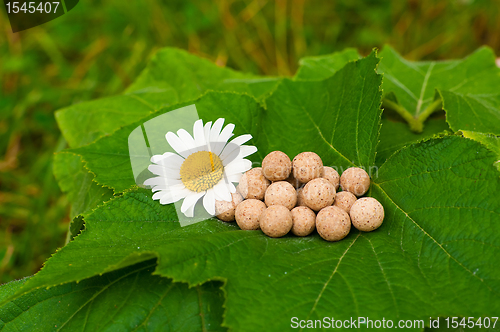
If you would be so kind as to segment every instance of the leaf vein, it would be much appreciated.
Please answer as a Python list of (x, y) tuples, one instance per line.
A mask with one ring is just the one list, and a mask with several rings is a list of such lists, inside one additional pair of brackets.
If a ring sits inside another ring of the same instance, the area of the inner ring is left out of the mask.
[(441, 243), (440, 243), (420, 226), (416, 221), (412, 218), (398, 205), (394, 201), (380, 185), (376, 183), (374, 183), (380, 190), (391, 202), (397, 209), (404, 213), (409, 220), (422, 232), (438, 246), (450, 259), (454, 261), (472, 276), (477, 279), (491, 291), (496, 293), (483, 279), (476, 275), (462, 263), (454, 257), (445, 249)]
[(349, 250), (360, 236), (361, 232), (360, 231), (356, 237), (347, 248), (339, 259), (337, 264), (335, 268), (329, 278), (325, 283), (314, 303), (314, 304), (309, 313), (306, 319), (306, 321), (308, 320), (311, 315), (315, 310), (317, 305), (323, 294), (330, 281), (331, 281), (333, 277), (336, 273), (343, 259)]

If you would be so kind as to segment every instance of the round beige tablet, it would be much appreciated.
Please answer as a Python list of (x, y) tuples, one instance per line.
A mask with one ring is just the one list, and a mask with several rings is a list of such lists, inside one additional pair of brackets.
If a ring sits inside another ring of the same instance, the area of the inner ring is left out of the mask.
[(238, 204), (243, 201), (243, 197), (237, 192), (232, 194), (232, 199), (230, 202), (224, 201), (215, 200), (215, 209), (216, 217), (221, 220), (226, 222), (230, 222), (235, 220), (235, 210)]
[(327, 180), (323, 178), (317, 178), (308, 182), (304, 187), (302, 193), (304, 200), (305, 204), (314, 211), (318, 211), (325, 207), (333, 204), (335, 197), (335, 189), (333, 185)]
[(303, 191), (303, 187), (297, 189), (297, 201), (296, 206), (307, 206), (304, 200)]
[(370, 178), (367, 172), (360, 168), (355, 167), (351, 167), (343, 172), (340, 178), (340, 185), (344, 191), (348, 191), (354, 194), (359, 197), (365, 194), (368, 190), (370, 186)]
[(285, 207), (281, 205), (274, 205), (267, 208), (262, 214), (260, 218), (260, 226), (262, 231), (267, 235), (274, 238), (281, 237), (285, 235), (291, 230), (293, 225), (292, 216), (291, 212)]
[(338, 207), (341, 208), (348, 213), (349, 213), (352, 206), (355, 202), (356, 202), (357, 198), (355, 195), (350, 192), (346, 191), (344, 191), (336, 193), (335, 200), (333, 205)]
[(250, 170), (245, 173), (241, 178), (237, 188), (238, 192), (242, 195), (244, 199), (257, 199), (261, 200), (264, 198), (265, 192), (269, 185), (270, 185), (270, 181), (264, 176), (262, 172), (262, 168), (258, 167)]
[(296, 179), (293, 175), (293, 171), (291, 171), (289, 177), (284, 181), (287, 181), (289, 183), (296, 189), (300, 187), (302, 185), (299, 180)]
[(264, 158), (262, 162), (262, 170), (264, 175), (268, 180), (273, 181), (277, 181), (286, 180), (289, 176), (292, 168), (292, 164), (290, 158), (284, 153), (280, 151), (273, 151)]
[(336, 191), (338, 190), (340, 181), (340, 177), (338, 173), (334, 168), (325, 166), (323, 168), (323, 172), (322, 177), (328, 180), (328, 181), (334, 185)]
[(285, 181), (279, 181), (271, 184), (266, 191), (265, 196), (265, 202), (268, 207), (274, 205), (282, 205), (291, 210), (296, 205), (297, 199), (297, 194), (295, 188), (289, 183)]
[(313, 179), (321, 177), (323, 170), (323, 163), (320, 157), (316, 153), (312, 152), (303, 152), (294, 157), (292, 162), (293, 176), (302, 183), (306, 183)]
[(351, 227), (351, 222), (348, 214), (343, 210), (337, 207), (333, 206), (329, 206), (319, 211), (316, 217), (316, 228), (320, 236), (324, 239), (328, 241), (338, 241), (342, 239), (348, 235)]
[(244, 201), (237, 205), (235, 212), (235, 218), (238, 225), (242, 230), (255, 230), (259, 229), (259, 219), (262, 213), (262, 212), (266, 210), (266, 206), (262, 201), (254, 199), (249, 199)]
[(292, 233), (298, 236), (306, 236), (310, 234), (314, 231), (315, 227), (316, 214), (312, 210), (305, 206), (299, 206), (292, 209), (291, 211), (293, 224), (292, 229)]
[(378, 228), (382, 225), (384, 217), (384, 210), (382, 205), (375, 199), (371, 197), (364, 197), (359, 199), (355, 202), (351, 208), (350, 213), (351, 218), (353, 226), (359, 230), (367, 232), (372, 231)]

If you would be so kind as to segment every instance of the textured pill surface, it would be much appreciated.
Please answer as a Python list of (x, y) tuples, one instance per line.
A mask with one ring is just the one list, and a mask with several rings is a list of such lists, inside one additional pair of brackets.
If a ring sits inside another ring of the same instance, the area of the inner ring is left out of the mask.
[(348, 191), (359, 197), (365, 194), (368, 190), (370, 186), (370, 178), (367, 172), (360, 168), (355, 167), (351, 167), (343, 172), (340, 178), (340, 185), (344, 191)]
[(313, 210), (318, 211), (325, 207), (332, 205), (334, 201), (336, 192), (334, 186), (327, 180), (323, 178), (317, 178), (308, 182), (304, 187), (302, 191), (303, 198), (306, 205)]
[(316, 153), (312, 152), (303, 152), (294, 157), (292, 163), (293, 175), (299, 182), (306, 183), (313, 179), (321, 177), (323, 173), (323, 163), (320, 157)]
[(337, 207), (333, 206), (329, 206), (319, 211), (316, 217), (316, 228), (320, 236), (324, 239), (328, 241), (338, 241), (342, 239), (348, 235), (351, 227), (351, 222), (348, 214), (343, 210)]
[(268, 180), (273, 181), (278, 181), (285, 180), (289, 177), (292, 168), (292, 164), (290, 158), (284, 153), (280, 151), (273, 151), (264, 158), (262, 162), (262, 171), (264, 175)]
[(331, 183), (334, 185), (336, 191), (338, 190), (340, 182), (340, 177), (337, 171), (331, 167), (328, 167), (324, 166), (323, 168), (323, 172), (322, 177), (326, 179)]
[(238, 192), (242, 195), (244, 199), (257, 199), (261, 200), (264, 198), (265, 192), (269, 185), (270, 185), (270, 181), (264, 176), (262, 172), (262, 168), (258, 167), (250, 170), (245, 173), (241, 178), (237, 188)]
[(293, 171), (291, 171), (289, 177), (286, 179), (284, 180), (286, 181), (292, 185), (295, 189), (298, 189), (302, 185), (300, 181), (296, 179), (293, 175)]
[(312, 210), (307, 207), (303, 206), (299, 206), (292, 209), (291, 211), (293, 224), (292, 229), (292, 233), (297, 236), (306, 236), (312, 233), (315, 229), (316, 215)]
[(382, 225), (384, 217), (384, 210), (382, 205), (375, 199), (371, 197), (364, 197), (359, 199), (355, 202), (351, 208), (350, 213), (351, 218), (353, 226), (359, 230), (367, 232), (372, 231), (378, 228)]
[(297, 194), (295, 188), (289, 183), (285, 181), (279, 181), (271, 184), (268, 188), (265, 193), (265, 202), (268, 207), (274, 205), (281, 205), (285, 207), (290, 210), (296, 205), (297, 199)]
[(260, 225), (261, 229), (264, 233), (270, 237), (281, 237), (287, 234), (292, 228), (293, 224), (292, 217), (292, 213), (285, 207), (281, 205), (274, 205), (267, 208), (262, 214), (260, 220)]
[(341, 208), (348, 213), (349, 213), (352, 206), (355, 202), (356, 202), (357, 198), (355, 195), (350, 192), (346, 191), (343, 191), (336, 194), (334, 203), (333, 205), (338, 207)]
[(297, 189), (297, 201), (296, 206), (307, 206), (304, 200), (303, 191), (303, 187)]
[(235, 210), (238, 204), (243, 201), (243, 197), (238, 192), (231, 194), (232, 198), (231, 202), (215, 200), (215, 212), (217, 218), (223, 221), (230, 222), (235, 220)]
[(266, 210), (266, 206), (262, 201), (254, 199), (249, 199), (244, 201), (237, 205), (235, 212), (235, 218), (238, 225), (242, 230), (255, 230), (259, 229), (259, 219), (262, 213), (262, 212)]

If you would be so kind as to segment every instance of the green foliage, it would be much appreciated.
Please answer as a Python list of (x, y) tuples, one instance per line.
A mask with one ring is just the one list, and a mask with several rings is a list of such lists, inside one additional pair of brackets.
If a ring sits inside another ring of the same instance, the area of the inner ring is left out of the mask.
[(92, 209), (103, 202), (109, 200), (112, 196), (112, 191), (102, 187), (93, 182), (93, 176), (84, 167), (80, 156), (67, 152), (61, 152), (54, 156), (54, 171), (60, 187), (63, 192), (67, 193), (69, 199), (72, 205), (70, 214), (70, 218), (72, 219)]
[[(54, 111), (101, 97), (112, 97), (126, 89), (139, 74), (156, 51), (165, 46), (179, 47), (222, 66), (257, 75), (293, 75), (301, 58), (340, 51), (346, 47), (357, 47), (360, 54), (366, 55), (374, 48), (389, 43), (407, 58), (411, 60), (461, 58), (483, 44), (499, 51), (498, 22), (500, 7), (496, 2), (488, 0), (462, 1), (435, 0), (405, 1), (396, 0), (384, 1), (351, 0), (321, 1), (313, 5), (303, 1), (284, 2), (236, 0), (222, 0), (215, 6), (203, 0), (186, 1), (182, 0), (156, 1), (88, 0), (76, 6), (69, 14), (30, 30), (12, 34), (5, 10), (0, 11), (0, 164), (0, 281), (4, 282), (37, 272), (46, 258), (64, 243), (64, 234), (68, 227), (69, 202), (59, 189), (52, 173), (52, 154), (66, 146), (54, 118)], [(61, 127), (67, 136), (93, 134), (86, 144), (100, 137), (91, 125), (84, 130), (77, 126), (73, 132)], [(121, 122), (120, 117), (115, 117), (112, 122)], [(116, 131), (109, 123), (103, 126)]]
[(244, 92), (259, 98), (273, 88), (279, 79), (270, 77), (259, 77), (255, 75), (245, 74), (226, 68), (222, 68), (205, 59), (200, 58), (178, 49), (172, 49), (166, 48), (157, 53), (137, 80), (127, 89), (127, 93), (140, 98), (157, 109), (182, 102), (196, 99), (207, 90)]
[[(7, 331), (73, 331), (77, 330), (98, 331), (106, 330), (141, 331), (149, 331), (161, 326), (163, 330), (182, 331), (222, 331), (221, 326), (223, 295), (217, 282), (209, 282), (191, 289), (184, 283), (174, 283), (169, 279), (151, 275), (156, 264), (153, 259), (129, 267), (87, 279), (79, 283), (68, 283), (48, 289), (41, 289), (18, 298), (0, 308), (0, 329)], [(1, 294), (9, 294), (23, 286), (29, 279), (26, 279), (4, 285), (0, 288)], [(169, 302), (163, 301), (168, 296)]]
[(456, 131), (460, 129), (500, 134), (499, 128), (496, 124), (500, 121), (500, 93), (498, 89), (500, 82), (500, 70), (495, 63), (495, 55), (490, 48), (481, 48), (463, 60), (414, 62), (406, 61), (390, 47), (386, 46), (380, 54), (382, 60), (378, 71), (384, 74), (384, 81), (383, 88), (385, 96), (384, 105), (398, 112), (408, 123), (413, 131), (422, 132), (424, 121), (433, 113), (443, 107), (447, 112), (447, 120), (451, 128)]
[(379, 139), (379, 143), (377, 147), (376, 164), (380, 166), (394, 153), (404, 147), (412, 143), (425, 139), (430, 138), (441, 133), (445, 133), (449, 132), (449, 125), (442, 119), (429, 119), (426, 124), (422, 133), (416, 133), (409, 130), (407, 124), (403, 122), (395, 121), (387, 117), (383, 117), (381, 123), (382, 124)]
[[(222, 325), (238, 331), (286, 330), (292, 317), (315, 320), (330, 315), (342, 320), (363, 315), (375, 319), (425, 319), (441, 316), (495, 316), (500, 309), (497, 299), (500, 289), (497, 250), (500, 208), (497, 194), (500, 189), (500, 176), (493, 164), (499, 160), (498, 137), (484, 133), (463, 131), (463, 138), (441, 118), (430, 119), (423, 133), (413, 134), (395, 114), (388, 113), (381, 120), (382, 76), (376, 72), (378, 60), (374, 53), (357, 61), (352, 51), (300, 62), (302, 66), (296, 80), (280, 79), (259, 87), (259, 93), (248, 89), (247, 81), (228, 84), (226, 72), (184, 53), (168, 49), (160, 53), (125, 96), (138, 93), (143, 104), (155, 105), (153, 113), (136, 114), (119, 125), (105, 129), (111, 134), (90, 143), (57, 155), (55, 171), (63, 189), (75, 200), (74, 215), (84, 213), (85, 229), (51, 258), (40, 272), (29, 280), (4, 286), (0, 319), (7, 324), (18, 316), (29, 325), (36, 310), (44, 310), (43, 304), (33, 306), (24, 313), (13, 309), (40, 299), (62, 299), (74, 307), (65, 313), (59, 311), (46, 321), (79, 324), (83, 307), (91, 329), (114, 312), (111, 303), (122, 302), (119, 325), (146, 319), (134, 304), (141, 300), (141, 309), (162, 316), (157, 301), (168, 287), (176, 289), (162, 298), (162, 307), (185, 306), (193, 309), (185, 314), (190, 317), (199, 312), (196, 302), (211, 306), (211, 326), (216, 330)], [(261, 231), (242, 231), (234, 224), (211, 219), (181, 228), (173, 205), (161, 205), (151, 199), (152, 192), (136, 187), (129, 164), (127, 139), (130, 132), (148, 119), (192, 103), (196, 104), (200, 117), (206, 121), (222, 117), (236, 125), (235, 134), (251, 133), (259, 152), (252, 157), (255, 162), (272, 150), (281, 150), (292, 156), (305, 150), (318, 152), (326, 165), (336, 166), (341, 170), (353, 165), (366, 167), (372, 175), (372, 185), (368, 195), (377, 198), (385, 208), (385, 224), (370, 234), (353, 229), (345, 240), (333, 243), (325, 242), (316, 234), (303, 238), (288, 236), (278, 239), (267, 238)], [(199, 77), (186, 69), (186, 76), (194, 80), (208, 80), (199, 93), (186, 87), (187, 100), (172, 100), (158, 92), (172, 85), (169, 76), (154, 68), (168, 66), (170, 56), (178, 69), (185, 63), (201, 65)], [(61, 124), (75, 129), (82, 118), (64, 110), (67, 121)], [(207, 319), (194, 319), (185, 325), (195, 330), (207, 324)], [(220, 291), (213, 280), (222, 280), (225, 295), (223, 316)], [(408, 68), (395, 66), (391, 72), (396, 77), (404, 77)], [(102, 185), (124, 193), (100, 204), (112, 194)], [(110, 99), (92, 101), (95, 109), (107, 110), (99, 103), (109, 103)], [(150, 320), (150, 330), (162, 326), (162, 321)], [(170, 324), (179, 324), (189, 318), (175, 316)], [(77, 138), (74, 142), (92, 141), (90, 135)], [(124, 290), (130, 291), (130, 300), (122, 301)], [(145, 288), (149, 297), (134, 298)], [(201, 289), (208, 295), (202, 301), (198, 294)], [(445, 106), (447, 116), (456, 104)], [(96, 297), (106, 287), (107, 297)], [(439, 87), (430, 85), (424, 90), (434, 91)], [(396, 93), (385, 96), (395, 102)], [(203, 92), (213, 86), (218, 92)], [(490, 126), (500, 126), (492, 117)], [(196, 288), (186, 288), (182, 281)], [(66, 164), (75, 172), (67, 172)], [(94, 300), (96, 305), (84, 305)]]
[(464, 137), (470, 138), (474, 140), (478, 141), (484, 145), (496, 154), (498, 160), (494, 164), (500, 171), (500, 137), (498, 136), (476, 132), (466, 131), (462, 131)]
[(334, 74), (338, 70), (342, 68), (347, 62), (359, 59), (358, 50), (349, 48), (339, 52), (322, 56), (313, 56), (300, 59), (299, 63), (299, 67), (294, 77), (296, 80), (305, 80), (310, 79), (317, 80), (324, 79)]

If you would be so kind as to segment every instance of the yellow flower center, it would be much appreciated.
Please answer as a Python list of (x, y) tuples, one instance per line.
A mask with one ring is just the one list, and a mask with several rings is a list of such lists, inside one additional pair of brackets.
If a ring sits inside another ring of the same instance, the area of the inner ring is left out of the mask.
[(223, 167), (221, 159), (214, 153), (206, 151), (199, 151), (188, 156), (181, 166), (180, 171), (181, 180), (188, 189), (195, 192), (201, 192), (211, 188), (217, 184), (222, 177), (224, 168)]

